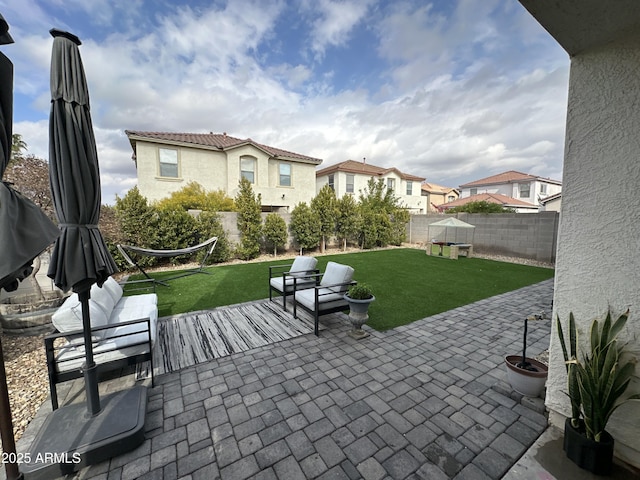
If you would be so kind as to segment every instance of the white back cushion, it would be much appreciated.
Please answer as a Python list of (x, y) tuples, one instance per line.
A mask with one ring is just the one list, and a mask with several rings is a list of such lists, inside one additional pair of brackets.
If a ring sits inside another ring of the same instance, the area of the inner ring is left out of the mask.
[(306, 256), (297, 256), (294, 260), (289, 272), (307, 272), (316, 268), (317, 260), (315, 257)]
[(110, 317), (112, 311), (116, 303), (113, 297), (109, 291), (103, 286), (102, 288), (95, 284), (91, 287), (90, 296), (90, 300), (101, 307), (107, 318)]
[(351, 282), (353, 276), (354, 270), (353, 268), (347, 265), (340, 264), (330, 261), (327, 265), (325, 272), (322, 277), (320, 284), (321, 286), (330, 288), (332, 290), (338, 293), (347, 291), (349, 285), (343, 285), (332, 287), (332, 285), (341, 284)]
[(60, 332), (70, 331), (81, 327), (81, 323), (79, 327), (77, 327), (77, 320), (73, 312), (72, 308), (79, 305), (79, 300), (78, 295), (74, 293), (68, 297), (52, 316), (52, 322), (55, 328)]
[(102, 288), (106, 289), (111, 295), (114, 300), (114, 305), (119, 301), (123, 294), (123, 290), (121, 286), (113, 277), (109, 277), (104, 283)]

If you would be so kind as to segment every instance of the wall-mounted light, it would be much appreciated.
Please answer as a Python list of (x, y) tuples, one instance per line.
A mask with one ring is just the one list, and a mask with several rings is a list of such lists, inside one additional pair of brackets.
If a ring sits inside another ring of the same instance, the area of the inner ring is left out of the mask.
[(282, 194), (282, 198), (284, 201), (285, 197), (285, 194)]

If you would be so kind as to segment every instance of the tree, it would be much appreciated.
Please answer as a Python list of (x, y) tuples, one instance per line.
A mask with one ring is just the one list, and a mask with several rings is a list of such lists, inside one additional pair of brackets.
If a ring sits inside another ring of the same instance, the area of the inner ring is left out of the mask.
[(215, 212), (224, 211), (233, 211), (235, 208), (233, 199), (228, 196), (224, 191), (220, 190), (207, 192), (198, 182), (191, 182), (177, 192), (173, 192), (170, 196), (158, 201), (156, 205), (159, 209), (179, 210), (198, 210)]
[(336, 201), (337, 216), (336, 221), (336, 234), (339, 239), (341, 239), (343, 246), (343, 250), (346, 250), (348, 240), (354, 238), (357, 234), (361, 227), (358, 205), (353, 196), (345, 193), (342, 198)]
[[(153, 230), (157, 222), (155, 209), (149, 205), (147, 199), (141, 195), (137, 187), (132, 187), (123, 198), (116, 196), (116, 203), (115, 210), (122, 236), (122, 242), (128, 244), (141, 247), (154, 248), (156, 243), (157, 231)], [(145, 257), (140, 259), (141, 266), (149, 266), (154, 264), (154, 259), (151, 257)]]
[(3, 181), (14, 184), (13, 188), (42, 209), (48, 217), (55, 221), (56, 217), (54, 210), (49, 179), (49, 167), (46, 161), (32, 155), (23, 156), (22, 153), (17, 153), (12, 156), (12, 160), (9, 162), (4, 174)]
[(511, 208), (505, 208), (500, 204), (484, 201), (474, 201), (452, 208), (446, 209), (446, 213), (457, 213), (461, 212), (472, 213), (512, 213), (516, 211)]
[(321, 235), (320, 250), (323, 254), (325, 250), (327, 237), (335, 234), (336, 228), (336, 222), (337, 216), (335, 191), (326, 183), (311, 201), (310, 208), (315, 212), (319, 219), (320, 223), (320, 231)]
[[(220, 219), (220, 215), (216, 213), (208, 211), (202, 211), (196, 218), (201, 241), (203, 241), (214, 236), (219, 237), (216, 246), (208, 260), (211, 263), (217, 263), (224, 262), (230, 259), (231, 255), (231, 249), (227, 234)], [(205, 252), (202, 251), (197, 255), (200, 262)]]
[(261, 194), (255, 195), (250, 182), (246, 178), (242, 177), (239, 182), (239, 191), (235, 199), (236, 206), (238, 213), (237, 225), (240, 232), (241, 240), (241, 244), (237, 250), (238, 254), (241, 259), (247, 260), (255, 258), (260, 254), (260, 242), (262, 234), (261, 203)]
[(287, 240), (287, 228), (285, 220), (277, 213), (269, 213), (266, 217), (264, 222), (263, 233), (268, 246), (273, 245), (274, 258), (276, 256), (278, 247), (284, 248)]
[(406, 226), (407, 217), (400, 212), (405, 211), (399, 203), (399, 199), (394, 195), (393, 190), (386, 188), (383, 179), (374, 180), (372, 177), (368, 182), (365, 190), (360, 192), (360, 209), (362, 220), (361, 232), (362, 248), (384, 247), (397, 240), (397, 234), (400, 224)]
[(11, 157), (17, 156), (21, 156), (23, 151), (26, 151), (28, 148), (27, 143), (22, 139), (22, 135), (18, 134), (13, 134), (12, 136)]
[(318, 246), (321, 236), (321, 228), (320, 219), (304, 201), (295, 207), (292, 211), (289, 228), (300, 248), (301, 255), (304, 249), (314, 248)]

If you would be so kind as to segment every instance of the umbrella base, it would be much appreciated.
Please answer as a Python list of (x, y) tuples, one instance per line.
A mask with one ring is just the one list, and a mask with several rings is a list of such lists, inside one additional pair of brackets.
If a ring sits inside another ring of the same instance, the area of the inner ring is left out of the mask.
[(82, 403), (65, 406), (58, 409), (49, 414), (34, 441), (28, 455), (29, 462), (19, 465), (25, 479), (50, 479), (72, 473), (87, 466), (99, 463), (112, 457), (131, 451), (144, 441), (144, 427), (147, 398), (147, 389), (143, 386), (136, 386), (127, 390), (108, 395), (101, 399), (102, 409), (98, 415), (92, 417), (88, 414), (86, 405)]

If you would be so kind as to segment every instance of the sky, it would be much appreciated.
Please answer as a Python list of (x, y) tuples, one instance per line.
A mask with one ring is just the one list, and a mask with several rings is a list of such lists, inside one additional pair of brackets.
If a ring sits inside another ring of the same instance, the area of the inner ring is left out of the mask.
[(80, 50), (87, 78), (101, 175), (102, 203), (112, 205), (137, 183), (135, 166), (125, 130), (178, 132), (223, 133), (322, 159), (321, 168), (350, 159), (425, 177), (427, 182), (453, 187), (511, 169), (562, 181), (562, 171), (570, 57), (516, 0), (233, 0), (0, 0), (0, 12), (9, 24), (14, 43), (0, 48), (14, 63), (14, 131), (28, 144), (28, 153), (48, 160), (49, 76), (52, 43), (51, 28), (69, 31), (82, 39)]

